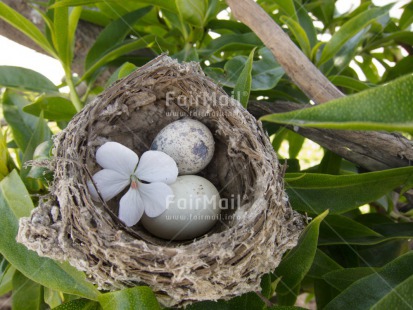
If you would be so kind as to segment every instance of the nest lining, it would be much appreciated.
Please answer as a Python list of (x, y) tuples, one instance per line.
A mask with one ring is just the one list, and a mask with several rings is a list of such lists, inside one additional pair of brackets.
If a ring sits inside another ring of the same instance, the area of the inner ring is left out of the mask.
[[(275, 269), (284, 253), (296, 245), (298, 237), (304, 226), (302, 216), (291, 210), (283, 186), (281, 168), (271, 145), (261, 126), (238, 102), (227, 96), (223, 90), (206, 77), (197, 63), (178, 63), (166, 55), (162, 55), (111, 86), (84, 108), (54, 140), (54, 158), (48, 165), (56, 175), (49, 196), (43, 198), (30, 217), (21, 219), (18, 240), (40, 255), (67, 261), (78, 269), (86, 272), (91, 280), (102, 289), (115, 290), (137, 285), (149, 285), (164, 306), (174, 306), (204, 300), (228, 299), (247, 292), (259, 290), (261, 276)], [(153, 237), (138, 224), (132, 230), (125, 227), (116, 217), (119, 199), (104, 203), (92, 202), (85, 183), (100, 168), (95, 161), (96, 149), (107, 141), (116, 141), (132, 149), (139, 155), (148, 150), (156, 134), (168, 124), (183, 117), (191, 117), (204, 123), (214, 135), (216, 146), (214, 158), (201, 175), (209, 179), (232, 204), (222, 215), (222, 220), (206, 235), (188, 242), (170, 242)]]

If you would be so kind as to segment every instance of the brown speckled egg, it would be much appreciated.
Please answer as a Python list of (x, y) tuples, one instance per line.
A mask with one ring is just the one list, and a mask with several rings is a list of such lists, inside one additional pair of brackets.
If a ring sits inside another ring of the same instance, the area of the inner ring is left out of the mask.
[(188, 118), (185, 118), (171, 123), (162, 129), (155, 138), (150, 149), (161, 151), (167, 154), (173, 158), (177, 164), (180, 175), (193, 174), (197, 173), (206, 167), (211, 160), (213, 156), (215, 148), (213, 135), (209, 129), (202, 123), (196, 120)]

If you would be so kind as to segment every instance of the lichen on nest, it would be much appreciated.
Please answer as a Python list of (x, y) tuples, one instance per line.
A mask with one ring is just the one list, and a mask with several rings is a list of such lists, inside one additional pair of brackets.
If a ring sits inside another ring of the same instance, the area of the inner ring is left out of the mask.
[[(164, 306), (182, 305), (202, 300), (228, 299), (250, 291), (259, 290), (261, 276), (277, 267), (284, 253), (296, 245), (298, 237), (304, 226), (303, 217), (290, 208), (283, 186), (281, 167), (260, 122), (256, 120), (235, 100), (231, 98), (218, 86), (206, 77), (197, 63), (179, 63), (165, 55), (161, 55), (110, 87), (84, 108), (54, 140), (54, 157), (48, 165), (54, 172), (54, 180), (50, 188), (50, 194), (42, 199), (30, 218), (21, 218), (18, 240), (40, 255), (66, 261), (88, 274), (90, 279), (102, 289), (115, 290), (136, 285), (149, 285)], [(130, 148), (139, 155), (148, 150), (156, 134), (168, 124), (183, 117), (198, 119), (214, 133), (216, 148), (212, 162), (200, 173), (217, 187), (222, 197), (234, 202), (222, 214), (221, 220), (207, 235), (188, 242), (170, 242), (153, 237), (140, 224), (131, 229), (126, 227), (116, 218), (118, 202), (115, 198), (107, 203), (92, 201), (86, 183), (99, 168), (95, 159), (96, 149), (107, 141), (116, 141)]]

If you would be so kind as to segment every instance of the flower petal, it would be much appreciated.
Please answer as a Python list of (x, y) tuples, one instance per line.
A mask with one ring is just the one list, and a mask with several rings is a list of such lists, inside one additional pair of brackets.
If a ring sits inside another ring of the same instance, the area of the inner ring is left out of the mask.
[(156, 217), (162, 214), (166, 210), (168, 203), (173, 200), (173, 190), (169, 186), (164, 183), (156, 182), (157, 183), (145, 184), (139, 183), (138, 188), (142, 198), (145, 208), (145, 212), (147, 216), (152, 217)]
[(115, 142), (106, 142), (97, 150), (96, 155), (96, 160), (98, 164), (104, 168), (114, 170), (125, 175), (129, 176), (133, 173), (135, 168), (138, 163), (139, 159), (138, 155), (130, 149), (123, 145), (119, 143)]
[(139, 179), (148, 182), (162, 182), (167, 184), (171, 184), (175, 182), (178, 174), (178, 168), (174, 160), (168, 155), (160, 151), (148, 151), (143, 153), (140, 160), (137, 170), (135, 174)]
[[(125, 176), (122, 174), (116, 171), (108, 169), (104, 169), (94, 174), (93, 179), (97, 188), (101, 194), (104, 201), (108, 201), (109, 200), (121, 192), (130, 182), (130, 178)], [(93, 183), (89, 180), (87, 183), (89, 191), (91, 195), (95, 200), (99, 200), (99, 196)]]
[(126, 194), (121, 198), (120, 202), (119, 215), (119, 219), (123, 222), (129, 227), (133, 226), (139, 221), (143, 214), (144, 210), (144, 205), (142, 199), (138, 190), (136, 189), (130, 188)]

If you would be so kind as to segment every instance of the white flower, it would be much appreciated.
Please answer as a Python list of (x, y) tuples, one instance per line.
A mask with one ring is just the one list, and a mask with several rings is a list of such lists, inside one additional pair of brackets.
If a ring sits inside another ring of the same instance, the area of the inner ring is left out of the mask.
[[(178, 173), (178, 169), (174, 160), (168, 155), (159, 151), (148, 151), (142, 154), (140, 161), (137, 154), (128, 148), (117, 142), (107, 142), (98, 149), (96, 153), (96, 162), (105, 169), (98, 171), (93, 177), (93, 180), (104, 201), (108, 201), (117, 195), (126, 187), (130, 185), (130, 187), (126, 194), (120, 199), (119, 218), (128, 226), (133, 226), (139, 221), (144, 212), (150, 217), (156, 217), (163, 213), (166, 209), (168, 196), (173, 195), (172, 189), (167, 184), (175, 183)], [(89, 180), (88, 187), (91, 195), (93, 199), (98, 200), (99, 196), (93, 183)]]

